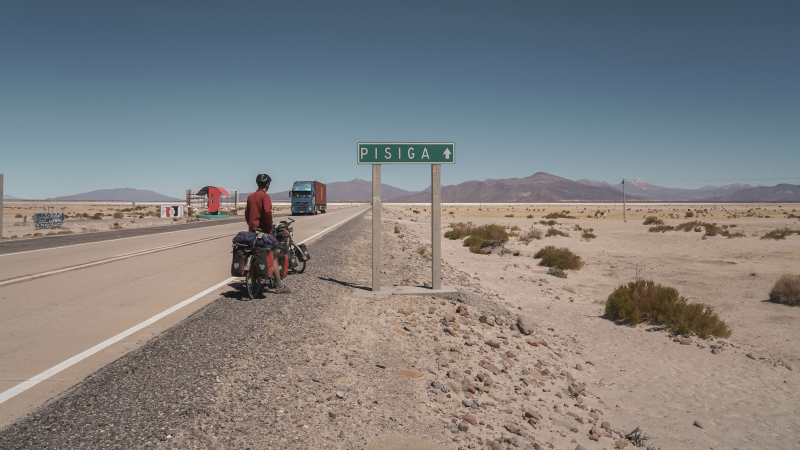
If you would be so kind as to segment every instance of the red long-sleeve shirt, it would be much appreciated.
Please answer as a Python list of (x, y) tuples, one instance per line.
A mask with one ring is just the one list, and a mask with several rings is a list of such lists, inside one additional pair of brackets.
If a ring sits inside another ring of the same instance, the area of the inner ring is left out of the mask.
[(262, 190), (258, 190), (247, 197), (247, 205), (245, 211), (245, 219), (248, 225), (248, 231), (258, 227), (267, 234), (271, 234), (273, 223), (271, 197)]

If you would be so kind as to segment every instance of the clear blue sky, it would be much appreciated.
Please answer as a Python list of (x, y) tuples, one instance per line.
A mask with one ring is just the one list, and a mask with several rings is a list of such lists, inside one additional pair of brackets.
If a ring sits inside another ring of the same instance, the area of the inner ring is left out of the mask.
[[(185, 189), (211, 184), (251, 191), (256, 173), (267, 172), (275, 179), (273, 190), (285, 190), (298, 178), (328, 182), (370, 177), (370, 168), (354, 163), (357, 141), (455, 141), (459, 163), (443, 167), (443, 183), (452, 184), (472, 179), (525, 177), (541, 170), (571, 179), (588, 178), (618, 183), (622, 177), (650, 180), (735, 180), (800, 176), (800, 1), (646, 1), (342, 2), (187, 2), (175, 1), (96, 2), (36, 1), (0, 1), (0, 171), (6, 174), (6, 193), (36, 199), (104, 188), (133, 187), (181, 197)], [(384, 166), (384, 182), (406, 189), (422, 189), (430, 183), (428, 166)], [(657, 181), (661, 186), (690, 187), (731, 182)], [(783, 180), (742, 182), (771, 185)]]

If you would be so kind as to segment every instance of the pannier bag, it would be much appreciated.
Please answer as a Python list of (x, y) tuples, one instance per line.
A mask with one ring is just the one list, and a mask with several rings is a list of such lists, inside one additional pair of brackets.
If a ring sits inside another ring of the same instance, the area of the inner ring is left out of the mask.
[(295, 246), (295, 252), (298, 259), (302, 262), (304, 262), (310, 260), (310, 255), (307, 248), (305, 244), (300, 244)]
[(233, 258), (231, 268), (231, 276), (236, 277), (240, 277), (244, 276), (245, 257), (244, 253), (246, 247), (239, 245), (234, 244), (232, 254), (233, 252)]
[(270, 261), (271, 257), (271, 252), (267, 248), (261, 247), (255, 247), (254, 254), (253, 263), (251, 266), (251, 270), (256, 270), (257, 274), (265, 277), (269, 276)]

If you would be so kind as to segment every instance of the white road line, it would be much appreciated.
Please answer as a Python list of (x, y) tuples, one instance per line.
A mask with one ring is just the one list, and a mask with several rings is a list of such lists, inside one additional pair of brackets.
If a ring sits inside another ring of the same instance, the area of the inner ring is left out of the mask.
[(119, 334), (43, 372), (12, 388), (0, 393), (0, 404), (75, 364), (117, 342), (146, 327), (189, 304), (199, 299), (236, 279), (236, 277), (231, 277), (174, 306)]
[[(104, 349), (161, 319), (223, 286), (239, 278), (237, 277), (231, 277), (182, 302), (177, 304), (137, 325), (128, 329), (101, 343), (11, 388), (1, 393), (0, 394), (0, 404), (27, 390), (45, 380), (94, 354)], [(303, 243), (333, 229), (337, 226), (364, 212), (362, 211), (306, 239), (299, 243)]]
[(364, 212), (362, 211), (358, 213), (334, 225), (300, 242), (297, 244), (301, 244), (314, 238), (322, 234), (343, 223), (357, 216), (362, 213)]

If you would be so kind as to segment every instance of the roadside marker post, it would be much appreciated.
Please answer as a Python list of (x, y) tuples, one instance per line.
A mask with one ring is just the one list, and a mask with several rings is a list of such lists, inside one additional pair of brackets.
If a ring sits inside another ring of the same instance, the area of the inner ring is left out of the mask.
[(0, 241), (2, 240), (3, 230), (3, 211), (4, 205), (3, 198), (4, 192), (3, 188), (4, 178), (4, 174), (0, 173)]
[[(453, 288), (443, 288), (441, 281), (441, 164), (454, 164), (456, 156), (454, 143), (357, 143), (357, 164), (372, 164), (372, 289), (369, 295), (358, 289), (353, 293), (358, 296), (394, 295), (403, 294), (456, 294)], [(431, 290), (415, 287), (395, 286), (381, 288), (381, 164), (430, 164), (431, 168), (431, 257), (432, 267)]]

